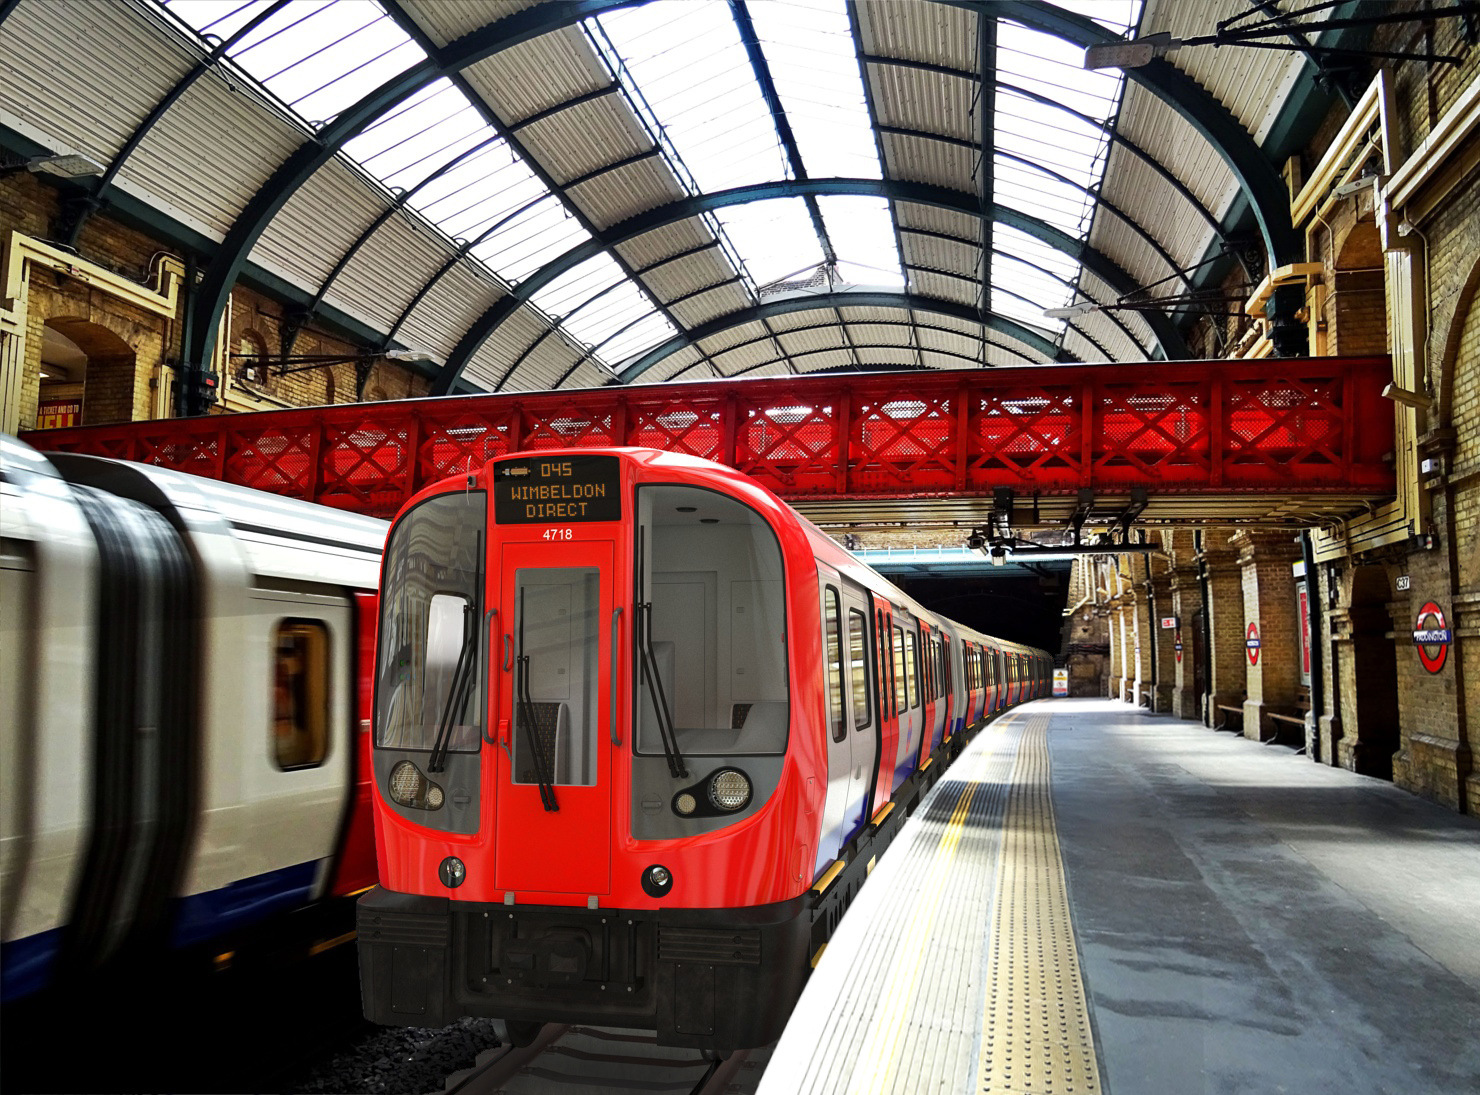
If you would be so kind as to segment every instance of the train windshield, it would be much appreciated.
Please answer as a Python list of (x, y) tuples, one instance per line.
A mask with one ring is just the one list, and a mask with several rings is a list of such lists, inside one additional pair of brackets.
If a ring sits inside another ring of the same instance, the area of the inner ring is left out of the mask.
[(670, 730), (681, 756), (771, 754), (785, 752), (789, 717), (785, 591), (780, 545), (771, 527), (758, 513), (733, 498), (700, 487), (642, 486), (638, 492), (640, 560), (636, 578), (639, 619), (635, 634), (639, 705), (636, 747), (639, 754), (664, 755), (664, 729)]
[(486, 494), (478, 491), (433, 496), (407, 513), (392, 529), (383, 562), (377, 668), (375, 739), (377, 747), (435, 752), (475, 752), (480, 746), (484, 704), (484, 651), (481, 636), (484, 541), (486, 533)]

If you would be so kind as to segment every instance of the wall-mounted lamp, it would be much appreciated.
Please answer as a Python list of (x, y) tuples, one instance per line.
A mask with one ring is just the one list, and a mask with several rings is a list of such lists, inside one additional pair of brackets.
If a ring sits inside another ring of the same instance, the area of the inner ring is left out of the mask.
[(23, 162), (0, 166), (0, 176), (9, 175), (24, 171), (49, 174), (63, 178), (77, 178), (102, 175), (105, 170), (103, 166), (80, 154), (51, 154), (31, 158)]
[(1381, 392), (1382, 397), (1389, 399), (1401, 404), (1418, 409), (1429, 409), (1432, 405), (1432, 398), (1422, 393), (1401, 387), (1393, 383), (1388, 383)]

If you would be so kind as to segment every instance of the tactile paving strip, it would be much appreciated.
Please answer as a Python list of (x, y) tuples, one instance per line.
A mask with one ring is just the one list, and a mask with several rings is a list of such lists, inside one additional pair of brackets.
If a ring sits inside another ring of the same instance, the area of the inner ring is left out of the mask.
[(1006, 811), (996, 899), (993, 915), (977, 1089), (983, 1095), (1097, 1095), (1101, 1090), (1094, 1045), (1069, 910), (1066, 880), (1056, 832), (1050, 792), (1050, 763), (1047, 739), (1048, 716), (1036, 715), (1028, 723), (1019, 748)]

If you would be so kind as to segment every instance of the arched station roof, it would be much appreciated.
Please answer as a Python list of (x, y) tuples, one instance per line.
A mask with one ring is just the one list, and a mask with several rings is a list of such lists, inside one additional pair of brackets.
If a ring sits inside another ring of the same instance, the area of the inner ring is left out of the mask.
[[(0, 0), (0, 64), (22, 77), (0, 86), (0, 137), (95, 160), (105, 173), (78, 183), (81, 215), (118, 201), (146, 206), (206, 242), (187, 334), (187, 358), (208, 359), (231, 288), (245, 275), (270, 276), (298, 300), (300, 324), (332, 312), (381, 347), (426, 360), (436, 391), (512, 390), (857, 368), (967, 368), (1010, 364), (1184, 357), (1189, 306), (1110, 308), (1128, 297), (1172, 297), (1199, 287), (1237, 256), (1251, 271), (1300, 259), (1279, 166), (1327, 104), (1308, 56), (1290, 52), (1190, 49), (1138, 69), (1085, 71), (1084, 47), (1165, 29), (1184, 37), (1262, 6), (1243, 0), (1063, 0), (705, 0), (119, 0)], [(1098, 309), (1057, 320), (1044, 312), (1078, 304)]]

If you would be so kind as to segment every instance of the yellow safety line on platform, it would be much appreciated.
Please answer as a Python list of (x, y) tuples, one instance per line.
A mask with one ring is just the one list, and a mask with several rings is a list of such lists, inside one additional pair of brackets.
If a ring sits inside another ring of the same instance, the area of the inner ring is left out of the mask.
[(1004, 822), (1004, 833), (991, 932), (987, 990), (977, 1088), (981, 1095), (1095, 1095), (1102, 1090), (1068, 902), (1066, 880), (1052, 809), (1046, 715), (1035, 715), (1027, 724), (1017, 755)]
[(966, 779), (931, 863), (921, 897), (903, 934), (901, 947), (892, 968), (887, 985), (880, 995), (882, 1006), (871, 1023), (864, 1045), (857, 1058), (860, 1064), (850, 1076), (849, 1095), (864, 1095), (886, 1091), (891, 1085), (897, 1064), (901, 1040), (907, 1030), (906, 1013), (919, 980), (919, 970), (929, 944), (943, 895), (964, 829), (964, 822), (976, 792), (982, 785), (976, 773)]

